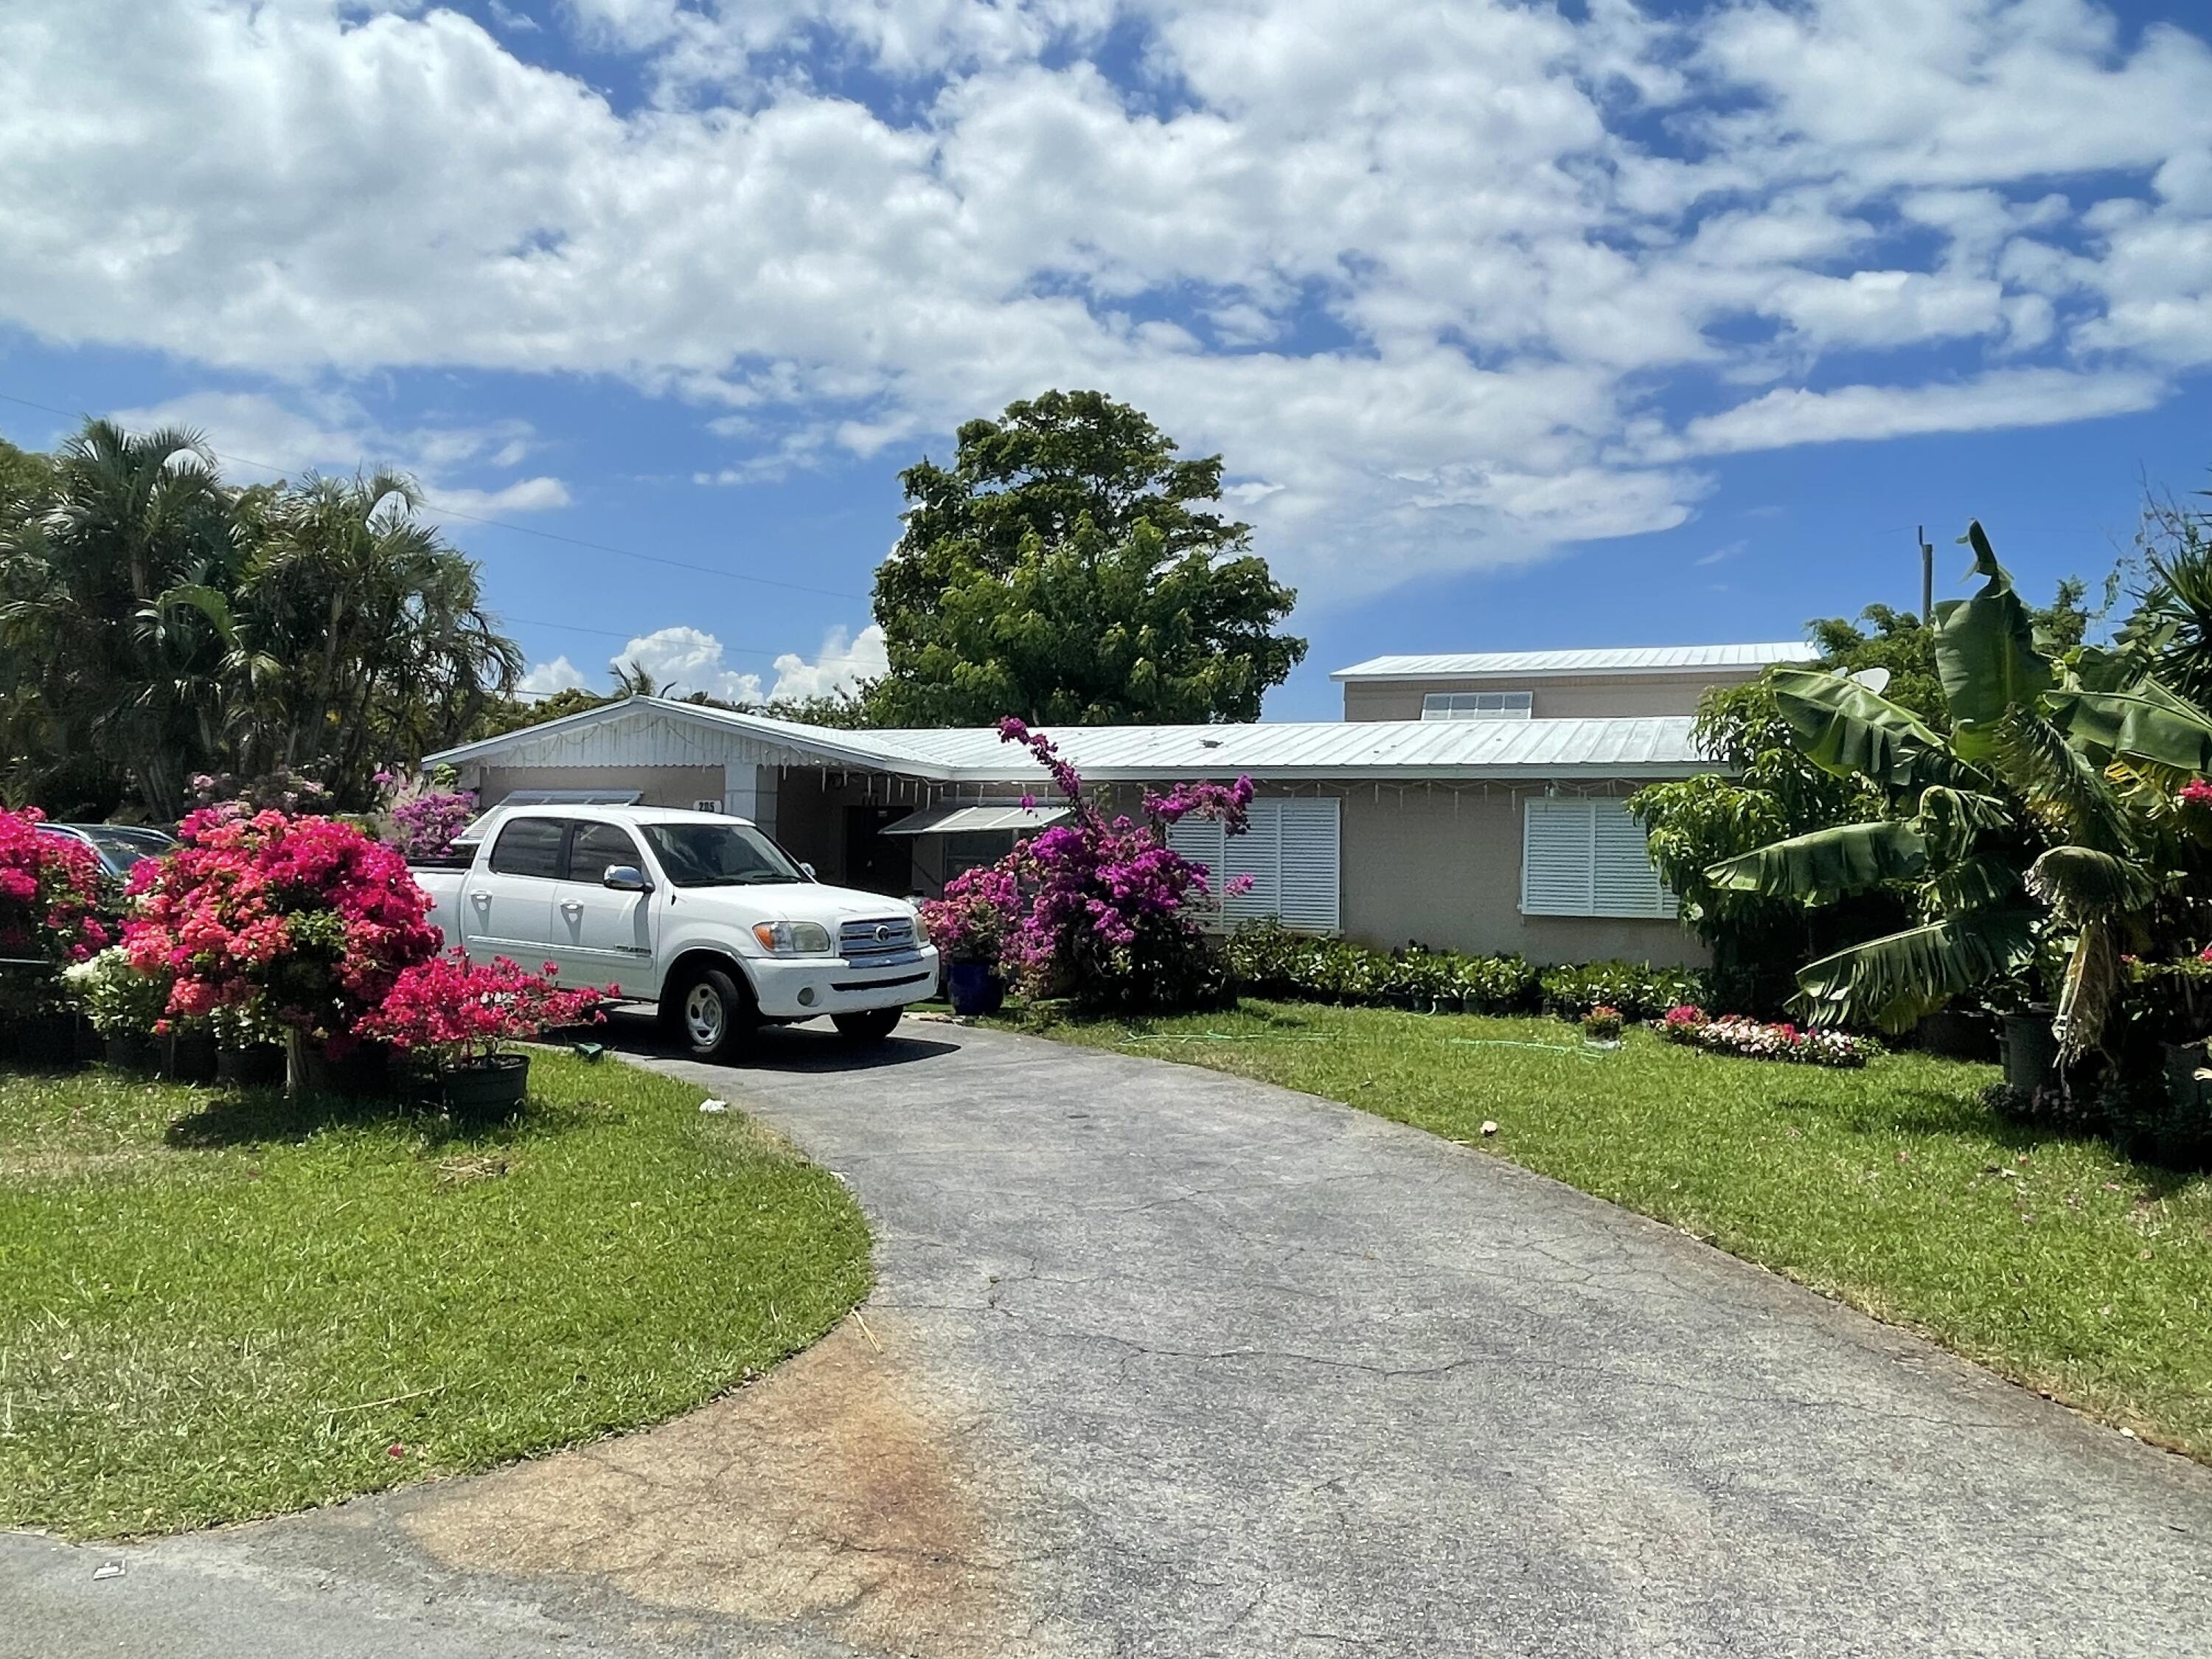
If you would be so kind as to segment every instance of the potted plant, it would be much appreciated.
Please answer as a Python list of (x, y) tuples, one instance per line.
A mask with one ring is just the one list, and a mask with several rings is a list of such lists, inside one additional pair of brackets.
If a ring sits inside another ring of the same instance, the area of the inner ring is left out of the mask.
[(1616, 1049), (1620, 1046), (1623, 1017), (1618, 1009), (1604, 1005), (1594, 1006), (1583, 1017), (1581, 1024), (1585, 1045), (1593, 1048)]
[(968, 1018), (996, 1012), (1003, 1006), (1004, 988), (1001, 965), (1009, 933), (1019, 911), (1018, 878), (1011, 868), (997, 864), (968, 870), (945, 884), (941, 898), (924, 902), (920, 908), (924, 930), (946, 958), (948, 989), (954, 1013)]
[(64, 966), (86, 960), (111, 942), (112, 928), (101, 914), (103, 896), (98, 863), (88, 846), (39, 832), (44, 816), (34, 808), (19, 811), (0, 811), (0, 1042), (27, 1058), (46, 1062), (70, 1062), (76, 1057), (77, 1020), (58, 975)]
[(138, 971), (125, 948), (116, 945), (63, 970), (64, 991), (104, 1042), (106, 1063), (125, 1069), (151, 1071), (160, 1056), (160, 1042), (155, 1029), (161, 1021), (169, 991), (166, 980)]
[(400, 972), (380, 1006), (358, 1021), (354, 1035), (416, 1059), (441, 1103), (458, 1117), (483, 1117), (512, 1111), (521, 1104), (526, 1092), (529, 1056), (508, 1051), (507, 1044), (534, 1038), (548, 1029), (603, 1020), (599, 1004), (614, 988), (565, 990), (553, 983), (553, 965), (535, 975), (503, 957), (485, 966), (471, 964), (464, 951), (458, 950)]

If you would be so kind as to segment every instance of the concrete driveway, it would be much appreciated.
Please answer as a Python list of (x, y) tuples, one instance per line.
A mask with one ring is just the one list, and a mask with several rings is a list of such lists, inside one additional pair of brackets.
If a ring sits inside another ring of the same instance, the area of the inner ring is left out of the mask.
[(2135, 1443), (1686, 1238), (1468, 1150), (1333, 1104), (1194, 1069), (912, 1021), (866, 1061), (810, 1030), (775, 1034), (742, 1070), (654, 1062), (744, 1101), (849, 1181), (878, 1228), (879, 1289), (860, 1317), (769, 1379), (672, 1425), (495, 1474), (264, 1524), (121, 1549), (0, 1539), (0, 1655), (444, 1659), (553, 1654), (1311, 1656), (2203, 1655), (2212, 1625), (2212, 1472)]

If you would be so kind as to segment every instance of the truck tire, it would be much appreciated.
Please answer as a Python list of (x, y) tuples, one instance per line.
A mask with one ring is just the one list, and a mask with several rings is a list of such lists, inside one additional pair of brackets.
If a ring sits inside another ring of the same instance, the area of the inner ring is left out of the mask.
[(722, 969), (708, 967), (692, 974), (672, 1000), (672, 1024), (677, 1038), (695, 1059), (711, 1061), (730, 1059), (750, 1033), (754, 1022), (750, 1000), (733, 975)]
[(900, 1022), (902, 1009), (896, 1007), (833, 1015), (832, 1021), (842, 1038), (854, 1043), (873, 1043), (887, 1039)]

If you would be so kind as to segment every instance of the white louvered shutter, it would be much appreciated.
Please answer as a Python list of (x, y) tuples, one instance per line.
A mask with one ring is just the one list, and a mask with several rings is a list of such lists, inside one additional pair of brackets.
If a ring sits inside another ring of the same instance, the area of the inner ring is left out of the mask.
[[(1186, 819), (1169, 828), (1169, 843), (1179, 854), (1206, 866), (1226, 927), (1273, 917), (1302, 931), (1334, 932), (1338, 927), (1340, 877), (1339, 802), (1333, 799), (1269, 799), (1252, 802), (1245, 834), (1226, 836), (1218, 821)], [(1231, 879), (1251, 877), (1249, 891), (1220, 899)]]
[(1522, 911), (1528, 915), (1672, 918), (1678, 915), (1678, 902), (1650, 865), (1644, 830), (1618, 798), (1570, 799), (1532, 799), (1525, 804)]
[(1594, 820), (1594, 914), (1605, 916), (1672, 918), (1678, 915), (1678, 900), (1662, 881), (1650, 860), (1645, 830), (1620, 799), (1591, 801)]
[(1525, 803), (1521, 910), (1527, 915), (1586, 915), (1593, 913), (1593, 826), (1589, 801), (1532, 798)]

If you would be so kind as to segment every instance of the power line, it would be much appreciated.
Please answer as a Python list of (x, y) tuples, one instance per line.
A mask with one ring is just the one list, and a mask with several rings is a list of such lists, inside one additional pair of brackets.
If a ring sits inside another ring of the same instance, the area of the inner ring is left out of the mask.
[[(866, 595), (760, 577), (653, 555), (471, 514), (425, 497), (422, 505), (441, 516), (504, 530), (589, 550), (603, 552), (670, 568), (798, 592), (852, 600), (866, 600)], [(222, 459), (283, 477), (296, 469), (208, 447), (208, 453)], [(72, 411), (1, 392), (0, 400), (70, 419), (87, 418), (82, 411)]]

